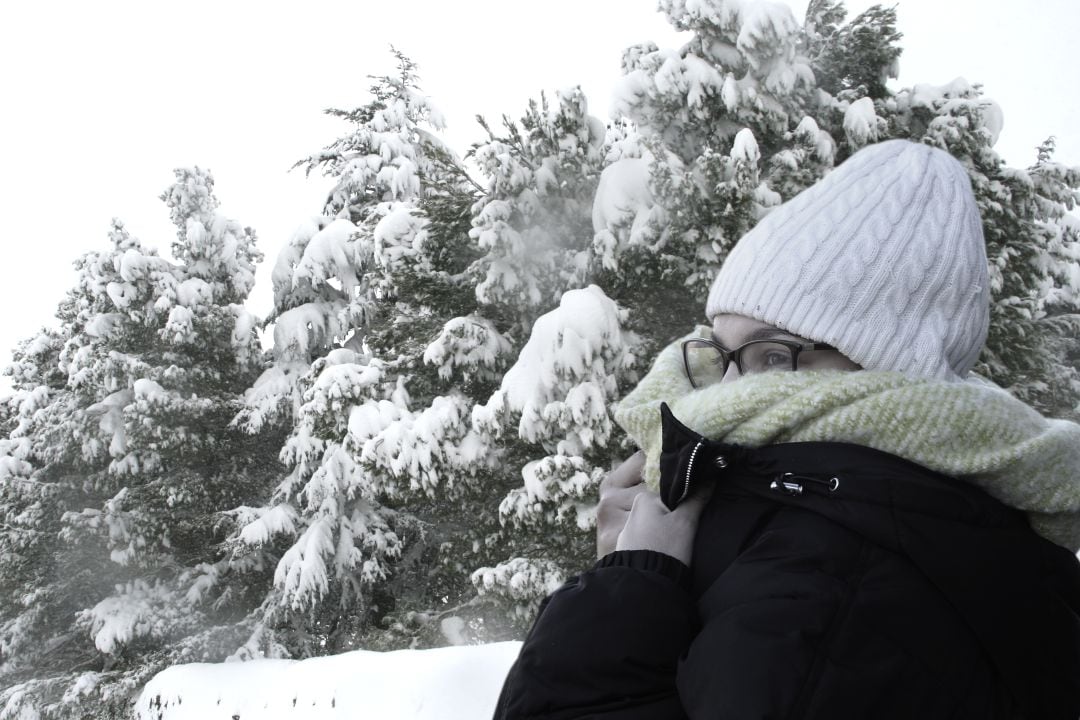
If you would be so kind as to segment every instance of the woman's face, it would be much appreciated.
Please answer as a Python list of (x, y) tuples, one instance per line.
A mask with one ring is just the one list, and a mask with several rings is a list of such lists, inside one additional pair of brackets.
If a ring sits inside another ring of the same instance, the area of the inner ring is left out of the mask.
[[(733, 350), (752, 340), (793, 340), (801, 342), (809, 342), (808, 340), (757, 320), (745, 316), (729, 314), (721, 314), (714, 317), (712, 328), (713, 340), (726, 349)], [(798, 370), (820, 370), (824, 369), (843, 370), (861, 370), (860, 366), (836, 350), (808, 350), (800, 353), (798, 357)], [(720, 382), (729, 382), (740, 377), (739, 370), (732, 361)]]

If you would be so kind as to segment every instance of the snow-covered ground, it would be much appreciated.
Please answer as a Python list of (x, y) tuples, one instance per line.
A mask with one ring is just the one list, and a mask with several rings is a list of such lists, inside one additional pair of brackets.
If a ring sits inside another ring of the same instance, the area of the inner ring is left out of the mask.
[(486, 645), (389, 652), (358, 651), (300, 661), (276, 660), (174, 666), (161, 672), (147, 684), (135, 706), (137, 720), (286, 720), (348, 718), (352, 720), (474, 720), (491, 717), (505, 675), (519, 652), (520, 642), (506, 642)]

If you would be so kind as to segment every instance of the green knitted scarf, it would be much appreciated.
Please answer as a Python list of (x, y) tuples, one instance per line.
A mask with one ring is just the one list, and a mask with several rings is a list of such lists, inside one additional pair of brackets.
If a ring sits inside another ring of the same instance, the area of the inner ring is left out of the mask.
[[(1080, 545), (1080, 425), (1066, 421), (1049, 419), (994, 385), (977, 379), (960, 382), (920, 379), (893, 372), (815, 371), (751, 375), (734, 382), (693, 389), (685, 375), (679, 340), (664, 349), (640, 384), (620, 402), (614, 418), (647, 454), (645, 480), (653, 489), (658, 485), (660, 441), (660, 404), (667, 401), (677, 419), (707, 438), (750, 447), (789, 442), (820, 441), (850, 442), (884, 451), (977, 486), (1006, 505), (1026, 512), (1036, 532), (1076, 553)], [(687, 338), (708, 336), (708, 328), (701, 328)]]

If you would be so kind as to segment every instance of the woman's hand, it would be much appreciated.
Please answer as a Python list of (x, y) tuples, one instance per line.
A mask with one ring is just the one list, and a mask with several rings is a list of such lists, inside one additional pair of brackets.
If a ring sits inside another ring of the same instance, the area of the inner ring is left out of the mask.
[(663, 503), (658, 494), (650, 491), (642, 492), (635, 497), (627, 521), (616, 542), (616, 550), (653, 550), (673, 557), (689, 567), (691, 562), (693, 546), (700, 516), (711, 494), (711, 485), (709, 490), (696, 493), (678, 505), (675, 510), (669, 510)]
[(652, 550), (672, 556), (689, 566), (699, 518), (711, 494), (711, 489), (696, 493), (682, 503), (673, 511), (666, 509), (658, 494), (647, 489), (642, 480), (641, 471), (644, 465), (644, 453), (638, 452), (609, 474), (601, 483), (597, 520), (597, 542), (598, 558), (616, 550)]
[(648, 491), (642, 477), (645, 459), (645, 453), (638, 451), (606, 476), (600, 485), (597, 513), (597, 557), (602, 558), (616, 549), (617, 540), (625, 525), (637, 495)]

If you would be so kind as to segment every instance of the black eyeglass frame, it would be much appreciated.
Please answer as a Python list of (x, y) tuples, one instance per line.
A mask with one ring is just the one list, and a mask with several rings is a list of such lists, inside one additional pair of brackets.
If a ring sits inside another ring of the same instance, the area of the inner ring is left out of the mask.
[(722, 376), (726, 374), (731, 362), (735, 362), (741, 376), (744, 372), (742, 365), (742, 352), (748, 347), (758, 344), (778, 344), (788, 347), (791, 351), (792, 371), (798, 370), (799, 355), (805, 351), (828, 350), (837, 350), (834, 346), (825, 343), (809, 342), (802, 342), (784, 339), (759, 339), (750, 341), (732, 350), (726, 349), (710, 338), (693, 338), (682, 342), (681, 346), (685, 372), (694, 389), (701, 387), (695, 382), (690, 369), (689, 354), (690, 345), (707, 345), (718, 351), (723, 361)]

